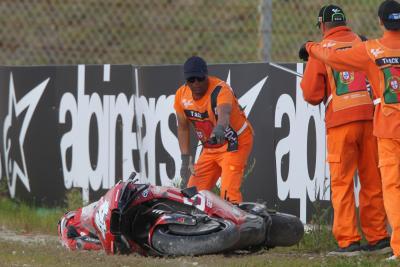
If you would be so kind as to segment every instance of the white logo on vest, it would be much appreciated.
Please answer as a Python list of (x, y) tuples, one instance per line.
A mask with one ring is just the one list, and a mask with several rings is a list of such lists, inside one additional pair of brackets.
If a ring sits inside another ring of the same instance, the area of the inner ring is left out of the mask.
[(384, 51), (380, 48), (376, 49), (371, 49), (370, 52), (376, 57), (378, 57), (378, 55), (384, 53)]

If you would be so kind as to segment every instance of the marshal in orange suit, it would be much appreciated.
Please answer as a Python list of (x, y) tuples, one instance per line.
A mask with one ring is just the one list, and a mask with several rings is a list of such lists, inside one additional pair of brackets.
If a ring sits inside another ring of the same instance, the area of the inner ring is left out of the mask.
[[(381, 178), (378, 167), (378, 154), (376, 137), (373, 136), (373, 126), (372, 122), (374, 108), (370, 93), (367, 88), (366, 76), (363, 72), (345, 71), (338, 71), (318, 60), (310, 57), (301, 83), (304, 99), (311, 104), (315, 105), (324, 102), (326, 108), (327, 148), (327, 160), (330, 166), (331, 180), (331, 199), (334, 211), (333, 234), (338, 244), (338, 248), (327, 255), (337, 255), (352, 256), (360, 254), (362, 250), (377, 253), (385, 253), (390, 252), (389, 240), (385, 221), (386, 217), (383, 202)], [(321, 46), (339, 50), (347, 49), (362, 41), (358, 35), (352, 32), (350, 28), (346, 26), (346, 18), (342, 9), (337, 6), (329, 5), (323, 7), (320, 11), (317, 24), (323, 35), (323, 39), (320, 43)], [(353, 178), (357, 168), (361, 185), (359, 197), (359, 214), (361, 228), (368, 244), (360, 246), (361, 235), (358, 231), (356, 209), (354, 197), (354, 185)], [(304, 59), (300, 51), (299, 56)]]
[[(178, 121), (178, 139), (182, 156), (181, 177), (185, 180), (189, 178), (187, 187), (196, 186), (198, 190), (211, 190), (215, 185), (219, 177), (221, 177), (220, 197), (234, 203), (242, 202), (242, 195), (240, 189), (247, 160), (253, 145), (253, 131), (250, 123), (242, 110), (234, 93), (228, 84), (216, 77), (208, 76), (207, 64), (202, 58), (195, 56), (188, 59), (184, 65), (184, 74), (186, 83), (179, 88), (176, 93), (174, 106)], [(193, 173), (190, 169), (190, 154), (189, 125), (192, 125), (198, 139), (203, 145), (202, 153), (194, 166)]]

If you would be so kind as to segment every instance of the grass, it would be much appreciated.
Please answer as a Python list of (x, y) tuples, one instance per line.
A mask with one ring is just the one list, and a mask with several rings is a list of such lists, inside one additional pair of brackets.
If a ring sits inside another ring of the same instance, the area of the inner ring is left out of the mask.
[(325, 253), (335, 248), (336, 248), (336, 241), (332, 235), (331, 228), (325, 225), (316, 226), (311, 230), (305, 234), (299, 245), (299, 249), (306, 252)]
[(80, 207), (82, 207), (82, 191), (78, 188), (73, 188), (66, 193), (65, 204), (65, 206), (68, 208), (65, 210), (69, 211), (74, 210)]
[(0, 198), (0, 225), (4, 226), (7, 228), (23, 232), (37, 232), (49, 234), (55, 234), (57, 230), (57, 223), (59, 219), (66, 210), (59, 208), (51, 208), (53, 209), (35, 207), (24, 203), (18, 203), (6, 198)]
[(264, 250), (255, 254), (237, 254), (211, 255), (196, 257), (144, 257), (136, 255), (123, 256), (119, 255), (109, 256), (102, 252), (88, 251), (79, 251), (71, 252), (66, 250), (53, 241), (39, 246), (35, 244), (8, 242), (0, 242), (0, 257), (1, 261), (0, 266), (234, 266), (244, 266), (248, 267), (253, 266), (275, 266), (284, 267), (307, 266), (347, 267), (354, 266), (397, 266), (396, 263), (386, 263), (383, 256), (369, 257), (365, 256), (352, 258), (327, 257), (322, 254), (314, 254), (304, 253), (293, 248), (285, 249), (276, 249), (268, 251)]
[[(307, 266), (397, 266), (393, 263), (383, 262), (384, 256), (346, 258), (334, 257), (326, 257), (326, 252), (335, 247), (333, 238), (328, 227), (320, 227), (318, 232), (308, 232), (299, 245), (287, 248), (277, 248), (270, 250), (263, 250), (251, 254), (240, 252), (221, 255), (211, 255), (196, 257), (167, 257), (163, 258), (145, 257), (136, 255), (124, 256), (117, 255), (109, 256), (102, 252), (87, 251), (79, 252), (69, 252), (51, 237), (47, 243), (12, 242), (2, 240), (0, 230), (0, 266), (280, 266), (284, 267)], [(21, 233), (40, 233), (53, 235), (53, 238), (57, 234), (56, 229), (57, 222), (65, 210), (61, 208), (51, 209), (39, 208), (23, 203), (18, 203), (7, 198), (0, 196), (0, 225)], [(315, 234), (321, 235), (319, 241), (315, 242)]]
[(13, 200), (8, 197), (8, 189), (6, 179), (0, 179), (0, 226), (20, 232), (52, 234), (55, 235), (57, 232), (57, 225), (58, 221), (64, 213), (69, 210), (74, 210), (82, 205), (82, 199), (80, 191), (76, 189), (71, 190), (66, 194), (65, 207), (51, 208), (40, 207), (15, 199)]
[[(59, 219), (66, 210), (74, 209), (81, 204), (81, 196), (80, 191), (72, 190), (67, 194), (65, 208), (48, 208), (36, 207), (25, 203), (12, 200), (7, 197), (0, 183), (0, 266), (278, 266), (282, 267), (309, 266), (388, 266), (397, 266), (396, 263), (390, 263), (384, 262), (385, 256), (364, 256), (352, 258), (326, 257), (326, 253), (335, 247), (335, 241), (325, 220), (326, 210), (315, 204), (316, 212), (312, 220), (319, 225), (306, 234), (301, 242), (296, 246), (285, 248), (276, 248), (269, 250), (262, 250), (256, 253), (246, 253), (242, 251), (228, 254), (210, 255), (195, 257), (143, 257), (135, 254), (127, 256), (116, 255), (108, 256), (104, 252), (86, 251), (68, 251), (55, 241), (57, 233), (57, 223)], [(13, 230), (23, 237), (27, 234), (46, 234), (52, 236), (44, 237), (47, 242), (27, 242), (3, 240), (1, 233), (2, 227)]]

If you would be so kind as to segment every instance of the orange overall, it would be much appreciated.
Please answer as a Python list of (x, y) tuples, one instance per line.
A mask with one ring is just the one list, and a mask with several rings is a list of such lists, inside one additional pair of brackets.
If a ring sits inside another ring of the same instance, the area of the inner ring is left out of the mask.
[[(240, 189), (244, 172), (248, 157), (251, 151), (253, 143), (253, 131), (251, 126), (240, 106), (231, 88), (223, 81), (215, 77), (209, 76), (209, 85), (206, 93), (200, 100), (194, 100), (190, 88), (186, 85), (181, 86), (176, 93), (174, 107), (177, 113), (184, 114), (188, 120), (192, 122), (198, 139), (203, 143), (203, 149), (199, 158), (194, 167), (194, 172), (188, 182), (188, 187), (192, 186), (196, 186), (198, 190), (211, 190), (215, 185), (219, 177), (221, 177), (220, 197), (232, 202), (237, 203), (242, 201), (242, 196)], [(206, 143), (210, 135), (217, 122), (217, 115), (215, 111), (216, 106), (229, 103), (232, 107), (229, 125), (233, 138), (221, 145), (210, 145)]]
[(377, 100), (374, 116), (374, 135), (378, 137), (378, 144), (379, 166), (381, 172), (384, 203), (388, 218), (392, 228), (391, 246), (395, 255), (400, 257), (400, 143), (400, 109), (399, 105), (400, 93), (399, 84), (400, 76), (399, 72), (400, 64), (400, 32), (392, 31), (385, 31), (382, 38), (360, 43), (349, 49), (340, 51), (336, 51), (332, 49), (325, 48), (318, 44), (310, 42), (306, 46), (310, 56), (318, 59), (338, 70), (345, 70), (364, 71), (368, 78)]
[[(388, 236), (385, 223), (386, 215), (384, 211), (381, 179), (378, 167), (378, 155), (376, 138), (372, 134), (373, 103), (367, 89), (364, 73), (347, 71), (339, 72), (334, 70), (317, 59), (310, 57), (301, 83), (304, 99), (308, 102), (315, 105), (324, 101), (326, 108), (327, 146), (328, 151), (327, 160), (330, 166), (331, 180), (332, 203), (334, 210), (333, 234), (338, 243), (339, 247), (346, 247), (354, 242), (360, 241), (361, 237), (357, 229), (357, 220), (354, 196), (354, 186), (353, 177), (357, 168), (361, 186), (359, 197), (360, 225), (367, 240), (371, 245)], [(351, 46), (362, 41), (347, 26), (338, 26), (325, 33), (321, 46), (330, 47), (336, 50)]]

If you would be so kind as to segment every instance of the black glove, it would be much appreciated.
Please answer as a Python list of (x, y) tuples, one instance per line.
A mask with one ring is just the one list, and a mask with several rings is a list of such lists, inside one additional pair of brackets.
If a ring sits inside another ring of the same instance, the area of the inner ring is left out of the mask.
[(218, 125), (218, 123), (214, 128), (210, 136), (210, 140), (211, 138), (217, 144), (223, 144), (225, 141), (225, 129), (222, 125)]
[(186, 188), (188, 181), (192, 173), (192, 170), (193, 166), (191, 162), (191, 156), (186, 154), (182, 154), (181, 156), (182, 162), (180, 172), (181, 180), (180, 184), (180, 188)]
[(300, 59), (304, 61), (308, 61), (309, 55), (306, 49), (306, 46), (307, 42), (303, 44), (299, 50), (298, 54)]
[(358, 34), (358, 35), (361, 40), (362, 42), (363, 40), (363, 42), (368, 40), (368, 38), (366, 36)]

